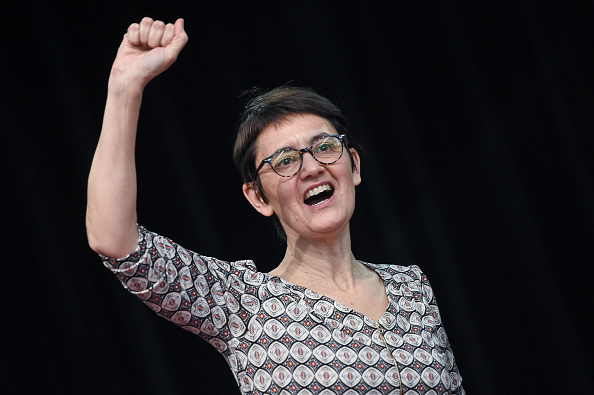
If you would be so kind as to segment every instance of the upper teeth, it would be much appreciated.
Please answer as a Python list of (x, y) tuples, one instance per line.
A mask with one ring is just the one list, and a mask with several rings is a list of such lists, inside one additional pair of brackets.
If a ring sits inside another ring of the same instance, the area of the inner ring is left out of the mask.
[(306, 193), (306, 199), (321, 193), (324, 191), (328, 191), (332, 189), (330, 185), (329, 184), (325, 184), (320, 186), (319, 186), (312, 189)]

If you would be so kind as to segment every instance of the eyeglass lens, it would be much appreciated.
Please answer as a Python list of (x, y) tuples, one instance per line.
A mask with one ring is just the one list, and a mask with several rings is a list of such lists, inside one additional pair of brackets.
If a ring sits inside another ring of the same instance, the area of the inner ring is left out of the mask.
[[(338, 137), (332, 136), (327, 136), (316, 141), (309, 150), (317, 161), (324, 164), (330, 164), (338, 160), (342, 153), (342, 142)], [(271, 164), (273, 168), (279, 175), (286, 176), (290, 176), (296, 173), (299, 169), (301, 165), (302, 157), (299, 151), (294, 149), (287, 149), (277, 153), (276, 155), (271, 158)]]

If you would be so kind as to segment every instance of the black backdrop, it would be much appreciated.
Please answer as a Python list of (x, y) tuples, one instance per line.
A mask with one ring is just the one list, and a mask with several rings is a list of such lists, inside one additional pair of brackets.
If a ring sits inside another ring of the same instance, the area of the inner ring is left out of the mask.
[(469, 394), (592, 393), (591, 278), (587, 270), (593, 261), (594, 213), (592, 26), (593, 2), (517, 1), (507, 4), (484, 2), (305, 2), (164, 4), (145, 2), (18, 3), (4, 10), (1, 60), (3, 307), (0, 377), (1, 393), (238, 393), (232, 375), (212, 347), (161, 319), (124, 290), (87, 246), (84, 225), (86, 177), (100, 129), (109, 68), (126, 27), (146, 15), (169, 21), (184, 16), (190, 40), (177, 63), (148, 87), (142, 109), (137, 154), (139, 177), (139, 222), (205, 255), (231, 260), (253, 258), (262, 270), (271, 270), (284, 252), (271, 223), (252, 210), (240, 192), (240, 180), (230, 161), (233, 132), (244, 101), (240, 93), (255, 86), (267, 88), (290, 82), (311, 86), (341, 106), (350, 117), (352, 131), (365, 148), (353, 230), (355, 256), (368, 261), (421, 265), (434, 286), (446, 327)]

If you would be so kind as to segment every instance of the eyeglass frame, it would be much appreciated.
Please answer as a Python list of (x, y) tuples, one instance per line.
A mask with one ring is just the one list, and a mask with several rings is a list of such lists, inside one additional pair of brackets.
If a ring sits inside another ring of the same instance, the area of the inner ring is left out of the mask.
[[(345, 150), (346, 144), (346, 134), (341, 134), (339, 135), (327, 135), (321, 136), (309, 146), (301, 149), (289, 148), (283, 148), (276, 151), (272, 154), (262, 160), (256, 170), (256, 177), (258, 178), (259, 172), (266, 162), (268, 163), (272, 169), (278, 176), (285, 177), (291, 177), (298, 173), (301, 169), (303, 164), (303, 153), (309, 152), (316, 161), (321, 164), (328, 165), (335, 163), (342, 158)], [(341, 144), (341, 152), (338, 158), (331, 162), (323, 162), (317, 159), (314, 154), (312, 150), (313, 146), (320, 140), (329, 137), (334, 137), (338, 138)], [(277, 172), (272, 164), (272, 158), (279, 153), (288, 150), (293, 150), (298, 152), (300, 157), (300, 162), (299, 167), (293, 174), (289, 175), (282, 175)]]

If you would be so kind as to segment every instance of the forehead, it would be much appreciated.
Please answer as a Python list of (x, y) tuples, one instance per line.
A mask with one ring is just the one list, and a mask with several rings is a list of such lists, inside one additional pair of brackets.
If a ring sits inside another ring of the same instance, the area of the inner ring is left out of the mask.
[(278, 122), (271, 124), (264, 129), (262, 131), (256, 140), (256, 157), (258, 161), (280, 149), (287, 148), (303, 148), (312, 144), (314, 140), (323, 135), (336, 134), (337, 132), (331, 122), (324, 118), (313, 114), (295, 114), (284, 118)]

